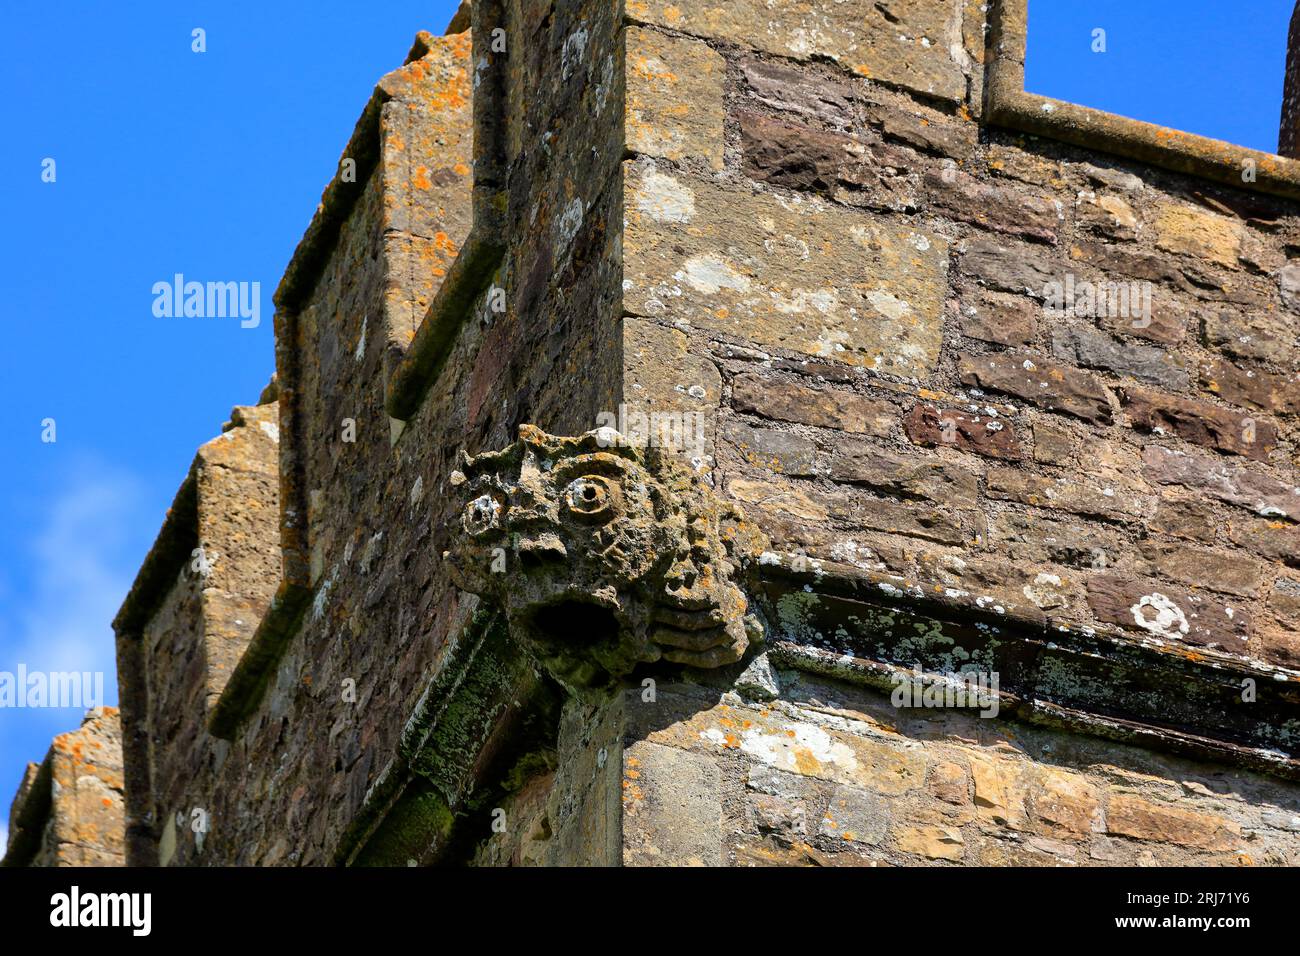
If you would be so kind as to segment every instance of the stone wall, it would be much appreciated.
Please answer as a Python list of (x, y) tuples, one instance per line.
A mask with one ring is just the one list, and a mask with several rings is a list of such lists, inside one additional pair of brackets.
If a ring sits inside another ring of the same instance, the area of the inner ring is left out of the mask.
[(678, 391), (716, 405), (718, 487), (761, 519), (780, 549), (850, 564), (1041, 611), (1052, 621), (1117, 626), (1135, 633), (1291, 666), (1300, 662), (1300, 647), (1288, 625), (1299, 592), (1300, 496), (1295, 465), (1300, 355), (1295, 343), (1297, 206), (1135, 163), (979, 125), (978, 85), (965, 82), (984, 57), (977, 9), (952, 3), (890, 3), (861, 17), (852, 4), (797, 6), (771, 17), (740, 3), (683, 10), (672, 4), (629, 2), (637, 42), (667, 70), (691, 78), (663, 98), (686, 103), (681, 120), (664, 104), (659, 137), (635, 136), (626, 176), (625, 299), (630, 334), (658, 345), (645, 364), (677, 369)]
[(1278, 154), (1294, 158), (1300, 153), (1300, 128), (1298, 124), (1300, 107), (1300, 3), (1291, 17), (1287, 40), (1286, 70), (1284, 81), (1278, 144)]
[[(1014, 0), (675, 4), (651, 0), (483, 0), (443, 38), (420, 34), (405, 64), (381, 80), (277, 294), (277, 390), (202, 452), (118, 621), (130, 862), (187, 865), (702, 863), (1296, 863), (1300, 580), (1296, 320), (1300, 291), (1296, 201), (1235, 186), (987, 123), (984, 72), (995, 60), (987, 21)], [(618, 689), (577, 690), (551, 678), (494, 603), (455, 588), (442, 557), (467, 527), (454, 491), (462, 454), (505, 448), (524, 424), (571, 436), (644, 416), (722, 505), (736, 502), (769, 540), (749, 600), (767, 632), (738, 665), (710, 670), (652, 666)], [(1001, 673), (996, 720), (949, 708), (900, 712), (888, 697), (900, 674)], [(194, 548), (221, 552), (207, 576), (189, 573)], [(226, 447), (241, 447), (255, 464), (231, 468)]]
[(221, 434), (200, 448), (159, 535), (117, 617), (119, 687), (126, 733), (124, 761), (127, 781), (128, 849), (133, 863), (158, 862), (164, 835), (170, 834), (174, 843), (176, 815), (189, 820), (196, 809), (206, 814), (210, 781), (194, 770), (214, 760), (207, 723), (272, 600), (279, 571), (278, 496), (278, 405), (272, 385), (260, 405), (236, 407)]
[[(1290, 719), (1266, 716), (1249, 689), (1267, 681), (1286, 714), (1295, 706), (1297, 546), (1297, 396), (1295, 203), (1134, 161), (981, 124), (986, 12), (973, 3), (679, 5), (628, 0), (624, 259), (624, 403), (635, 409), (706, 415), (707, 452), (696, 463), (772, 537), (768, 562), (795, 571), (805, 593), (776, 590), (768, 607), (773, 653), (789, 664), (764, 705), (715, 685), (647, 704), (636, 691), (585, 721), (570, 711), (585, 760), (623, 758), (622, 818), (613, 820), (622, 863), (1295, 863), (1297, 822)], [(903, 669), (987, 671), (995, 656), (1024, 682), (1002, 715), (1029, 721), (1027, 728), (947, 710), (901, 714), (878, 689)], [(564, 777), (551, 773), (512, 798), (507, 812), (526, 821), (481, 845), (479, 862), (566, 862)], [(1242, 742), (1258, 731), (1277, 747), (1252, 773), (1232, 748), (1197, 750), (1172, 725)], [(1086, 657), (1115, 661), (1131, 652), (1150, 656), (1086, 678), (1070, 670)], [(1176, 660), (1197, 668), (1194, 691), (1155, 675)], [(827, 585), (835, 578), (868, 582), (843, 603)], [(944, 603), (971, 605), (985, 620), (963, 625)], [(857, 594), (900, 598), (883, 608)], [(1218, 668), (1222, 686), (1209, 692), (1206, 675)]]
[[(437, 568), (450, 525), (444, 488), (459, 451), (500, 444), (525, 420), (571, 433), (610, 405), (619, 364), (616, 353), (617, 230), (607, 224), (621, 199), (617, 111), (621, 101), (609, 33), (620, 25), (607, 4), (570, 4), (569, 18), (538, 18), (535, 4), (509, 9), (508, 45), (529, 55), (509, 60), (505, 250), (466, 319), (446, 331), (447, 361), (408, 421), (389, 419), (385, 406), (395, 374), (471, 229), (471, 34), (420, 35), (406, 65), (382, 79), (277, 295), (283, 581), (238, 667), (215, 709), (199, 721), (195, 707), (166, 703), (190, 694), (182, 670), (157, 659), (142, 666), (156, 712), (183, 715), (199, 730), (194, 751), (181, 736), (149, 754), (157, 805), (150, 824), (160, 863), (319, 864), (347, 858), (369, 840), (366, 862), (398, 862), (435, 851), (437, 820), (450, 812), (447, 791), (432, 795), (424, 778), (409, 780), (402, 733), (439, 674), (456, 656), (477, 601), (457, 594)], [(184, 644), (205, 627), (183, 578), (149, 614), (145, 637)], [(428, 829), (419, 848), (407, 848), (396, 823), (376, 837), (365, 822), (391, 803), (410, 810)], [(510, 693), (536, 678), (508, 668)], [(472, 763), (481, 739), (454, 742)], [(570, 41), (575, 22), (590, 31), (591, 45)], [(606, 129), (612, 146), (592, 144), (590, 129)], [(548, 150), (537, 150), (533, 130), (547, 129)], [(207, 829), (186, 826), (197, 808)], [(259, 568), (256, 579), (274, 586), (275, 578)], [(498, 311), (498, 289), (511, 306)]]
[(57, 736), (42, 764), (29, 763), (10, 810), (7, 849), (0, 866), (124, 866), (124, 785), (120, 723), (117, 708), (104, 707), (88, 711), (79, 729)]
[[(623, 755), (623, 862), (635, 865), (1022, 865), (1294, 865), (1300, 861), (1300, 810), (1294, 786), (1266, 776), (1198, 763), (1092, 737), (1012, 724), (953, 709), (899, 710), (886, 694), (793, 671), (781, 673), (781, 696), (765, 701), (693, 687), (664, 688), (652, 705), (632, 691), (622, 701), (631, 742)], [(680, 826), (680, 805), (714, 826), (692, 830)]]

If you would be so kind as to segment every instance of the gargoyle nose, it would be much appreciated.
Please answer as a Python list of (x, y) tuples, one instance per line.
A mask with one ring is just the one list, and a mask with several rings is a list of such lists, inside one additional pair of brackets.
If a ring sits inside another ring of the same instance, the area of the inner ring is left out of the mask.
[(520, 538), (517, 547), (517, 552), (521, 563), (526, 566), (533, 565), (538, 565), (551, 561), (559, 561), (567, 558), (567, 550), (561, 540), (555, 534), (545, 534), (534, 537)]

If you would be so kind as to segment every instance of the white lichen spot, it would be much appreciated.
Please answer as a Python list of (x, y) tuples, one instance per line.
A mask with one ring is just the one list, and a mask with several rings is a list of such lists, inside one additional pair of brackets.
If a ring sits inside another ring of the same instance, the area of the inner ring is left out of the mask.
[(561, 247), (567, 247), (576, 235), (580, 228), (585, 214), (584, 204), (581, 198), (574, 198), (564, 210), (557, 223), (557, 229)]
[(689, 223), (696, 215), (695, 198), (693, 191), (679, 180), (652, 169), (646, 172), (642, 179), (642, 187), (637, 197), (638, 209), (654, 221), (664, 223)]
[(312, 609), (312, 616), (313, 620), (318, 620), (322, 617), (327, 606), (334, 579), (333, 572), (323, 583), (318, 590), (313, 600)]
[(839, 296), (835, 289), (820, 289), (814, 290), (796, 289), (789, 295), (784, 295), (774, 290), (769, 291), (773, 308), (777, 312), (788, 315), (806, 314), (810, 308), (822, 314), (830, 314), (839, 312)]
[(812, 725), (795, 723), (786, 725), (781, 733), (768, 733), (761, 730), (748, 730), (743, 734), (740, 745), (742, 751), (771, 766), (789, 771), (800, 772), (810, 758), (818, 764), (835, 767), (850, 773), (858, 769), (858, 761), (848, 746), (833, 739), (824, 729)]
[(1153, 634), (1165, 637), (1172, 637), (1188, 634), (1190, 627), (1184, 612), (1169, 598), (1158, 592), (1143, 596), (1130, 608), (1135, 624)]
[(566, 38), (562, 51), (561, 75), (563, 79), (567, 80), (575, 67), (586, 51), (588, 39), (588, 33), (585, 28), (581, 28)]
[(706, 294), (715, 294), (723, 289), (729, 289), (743, 293), (750, 291), (752, 281), (719, 256), (706, 254), (692, 257), (686, 261), (682, 278), (698, 292)]
[(911, 308), (908, 303), (881, 289), (877, 289), (867, 293), (866, 299), (877, 311), (893, 320), (899, 320), (911, 313)]
[(279, 443), (279, 434), (278, 423), (266, 421), (262, 421), (258, 423), (260, 428), (273, 442)]

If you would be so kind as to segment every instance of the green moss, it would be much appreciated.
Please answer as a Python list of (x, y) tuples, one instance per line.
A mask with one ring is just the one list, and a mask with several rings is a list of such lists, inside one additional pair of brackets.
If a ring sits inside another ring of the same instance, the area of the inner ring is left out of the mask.
[(513, 766), (502, 783), (503, 789), (509, 793), (517, 793), (533, 778), (556, 769), (558, 765), (558, 757), (553, 749), (541, 749), (524, 753)]
[(422, 860), (430, 849), (440, 847), (446, 843), (454, 822), (454, 815), (444, 800), (430, 787), (422, 787), (417, 790), (408, 789), (402, 796), (364, 846), (354, 862), (355, 866), (407, 866), (409, 860)]

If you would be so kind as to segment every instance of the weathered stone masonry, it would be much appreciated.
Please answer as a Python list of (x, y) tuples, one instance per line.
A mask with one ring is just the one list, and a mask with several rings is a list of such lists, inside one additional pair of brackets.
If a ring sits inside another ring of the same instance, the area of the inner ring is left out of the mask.
[[(445, 38), (421, 34), (406, 64), (382, 80), (346, 151), (359, 176), (333, 181), (277, 295), (277, 390), (232, 417), (231, 464), (206, 445), (118, 622), (130, 862), (172, 864), (725, 864), (729, 865), (1300, 864), (1300, 635), (1299, 345), (1300, 175), (1294, 162), (1048, 100), (1023, 91), (1024, 0), (673, 4), (656, 0), (493, 0), (462, 12)], [(665, 515), (744, 513), (750, 551), (722, 548), (713, 518), (660, 555), (642, 524), (602, 528), (583, 492), (620, 495), (628, 470), (551, 474), (593, 428), (619, 414), (701, 415), (703, 444), (678, 456), (696, 483), (626, 496)], [(695, 618), (651, 616), (671, 640), (632, 641), (634, 616), (591, 611), (629, 606), (611, 571), (652, 555), (680, 570), (619, 577), (665, 587), (711, 568), (744, 584), (745, 640), (731, 598), (725, 645)], [(934, 690), (957, 670), (999, 675), (995, 707), (897, 708), (890, 700), (902, 675)], [(642, 552), (591, 564), (562, 599), (546, 562), (632, 541)], [(569, 449), (524, 476), (518, 443)], [(466, 549), (502, 513), (518, 534)], [(743, 654), (683, 662), (680, 641)], [(481, 485), (461, 455), (510, 466)], [(221, 554), (206, 577), (188, 569), (198, 546)], [(215, 478), (248, 474), (236, 498)], [(178, 827), (198, 807), (208, 828)]]

